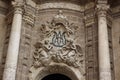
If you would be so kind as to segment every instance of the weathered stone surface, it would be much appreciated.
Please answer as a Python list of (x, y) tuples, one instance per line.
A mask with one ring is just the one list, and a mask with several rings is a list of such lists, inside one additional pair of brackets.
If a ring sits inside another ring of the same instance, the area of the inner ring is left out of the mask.
[[(107, 33), (107, 31), (104, 35), (102, 31), (108, 29), (108, 42), (107, 49), (103, 48), (102, 48), (101, 52), (104, 49), (108, 51), (109, 48), (110, 52), (110, 62), (109, 69), (111, 66), (112, 76), (112, 80), (114, 80), (114, 74), (116, 80), (119, 80), (120, 71), (119, 67), (120, 59), (119, 60), (120, 53), (119, 55), (120, 49), (120, 13), (119, 6), (113, 8), (111, 7), (112, 10), (107, 12), (104, 11), (108, 6), (105, 5), (107, 1), (103, 0), (99, 0), (97, 4), (101, 3), (102, 4), (101, 9), (97, 9), (99, 10), (103, 9), (103, 14), (101, 11), (97, 14), (96, 8), (99, 7), (93, 0), (42, 0), (25, 0), (27, 1), (23, 3), (23, 8), (21, 32), (19, 48), (19, 52), (17, 65), (17, 69), (14, 69), (14, 66), (11, 68), (11, 66), (6, 66), (8, 67), (15, 70), (16, 74), (12, 76), (16, 76), (15, 80), (40, 80), (44, 77), (50, 74), (58, 73), (63, 74), (69, 77), (73, 80), (98, 80), (99, 78), (99, 60), (102, 60), (104, 65), (104, 63), (109, 64), (108, 60), (104, 61), (103, 60), (108, 58), (105, 58), (109, 56), (104, 57), (105, 55), (104, 56), (103, 54), (104, 59), (99, 59), (98, 52), (98, 42), (101, 40), (98, 40), (99, 35), (98, 32), (98, 19), (97, 16), (102, 17), (106, 16), (107, 21), (104, 19), (102, 19), (102, 22), (106, 24), (107, 23), (108, 28), (101, 26), (101, 31), (101, 35), (105, 36)], [(9, 39), (11, 31), (11, 24), (13, 21), (13, 9), (11, 5), (11, 0), (8, 1), (2, 0), (2, 3), (0, 0), (0, 66), (0, 75), (2, 75), (3, 70), (6, 58), (7, 47), (9, 42)], [(106, 77), (110, 71), (110, 70), (106, 70), (100, 72), (103, 72), (102, 77), (107, 80), (111, 77)], [(5, 10), (9, 9), (7, 15), (3, 15), (8, 11)], [(20, 2), (24, 0), (16, 0), (16, 1)], [(111, 35), (111, 29), (112, 31), (112, 38)], [(99, 25), (103, 25), (103, 24), (99, 23)], [(106, 37), (104, 39), (100, 38), (104, 41)], [(104, 43), (102, 47), (105, 47)], [(18, 13), (20, 9), (16, 12), (17, 13)], [(103, 43), (105, 42), (101, 42), (101, 44)], [(106, 29), (102, 30), (104, 28)], [(13, 43), (16, 44), (18, 43)]]
[(113, 50), (114, 60), (114, 64), (115, 76), (115, 80), (119, 80), (120, 78), (120, 63), (119, 65), (120, 61), (120, 18), (116, 18), (118, 19), (114, 19), (112, 27), (112, 34), (113, 46)]
[(5, 20), (5, 15), (1, 15), (0, 13), (0, 80), (2, 78), (3, 66), (4, 61), (3, 60), (3, 55), (4, 43), (6, 30), (6, 26), (5, 23), (6, 25)]

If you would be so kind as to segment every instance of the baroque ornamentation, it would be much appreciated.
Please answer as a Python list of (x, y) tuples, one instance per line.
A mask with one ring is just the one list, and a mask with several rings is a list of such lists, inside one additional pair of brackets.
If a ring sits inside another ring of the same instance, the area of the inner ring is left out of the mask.
[(97, 10), (98, 16), (104, 17), (104, 15), (105, 17), (108, 9), (109, 9), (109, 5), (103, 4), (98, 4), (97, 6)]
[[(82, 50), (79, 44), (75, 44), (74, 41), (74, 32), (78, 27), (73, 24), (69, 24), (68, 20), (67, 20), (66, 16), (63, 15), (62, 11), (59, 11), (59, 14), (55, 16), (51, 22), (47, 22), (47, 24), (42, 24), (39, 30), (40, 34), (39, 35), (41, 39), (41, 40), (34, 45), (35, 49), (33, 56), (34, 60), (33, 65), (35, 68), (44, 67), (50, 65), (51, 62), (58, 63), (63, 63), (67, 65), (72, 67), (81, 69), (83, 65), (83, 61), (84, 61)], [(71, 27), (75, 29), (73, 30), (71, 30)]]
[(24, 3), (15, 1), (12, 1), (12, 4), (14, 8), (14, 14), (22, 14), (23, 12)]

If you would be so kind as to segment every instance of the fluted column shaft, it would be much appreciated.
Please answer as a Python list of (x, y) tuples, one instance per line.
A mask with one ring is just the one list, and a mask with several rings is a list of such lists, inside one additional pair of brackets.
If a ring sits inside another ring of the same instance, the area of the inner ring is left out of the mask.
[(9, 42), (8, 47), (7, 55), (6, 60), (5, 67), (3, 75), (3, 80), (15, 80), (16, 72), (18, 57), (19, 49), (20, 37), (21, 31), (22, 17), (22, 4), (20, 3), (15, 2), (13, 3), (14, 9), (14, 13), (12, 25), (11, 30)]
[(99, 47), (98, 45), (99, 49), (98, 47), (99, 51), (98, 49), (99, 53), (98, 57), (99, 55), (99, 80), (111, 80), (111, 74), (110, 59), (109, 45), (108, 38), (108, 34), (107, 21), (106, 17), (107, 11), (109, 7), (108, 5), (103, 4), (99, 4), (98, 6), (97, 4), (98, 12), (98, 41), (99, 39), (98, 43)]

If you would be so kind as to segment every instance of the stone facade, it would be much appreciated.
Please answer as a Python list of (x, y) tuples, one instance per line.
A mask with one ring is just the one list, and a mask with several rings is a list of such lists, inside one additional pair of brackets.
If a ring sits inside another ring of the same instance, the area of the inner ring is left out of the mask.
[(0, 40), (1, 38), (0, 45), (0, 80), (41, 80), (48, 75), (57, 73), (62, 74), (68, 76), (72, 80), (119, 80), (120, 76), (120, 71), (119, 67), (120, 59), (119, 60), (120, 54), (120, 24), (120, 6), (117, 4), (112, 4), (112, 0), (107, 2), (107, 0), (98, 0), (97, 3), (93, 0), (77, 0), (73, 1), (65, 0), (58, 1), (54, 0), (45, 0), (47, 1), (41, 0), (42, 1), (36, 0), (14, 0), (16, 1), (8, 0), (0, 0)]

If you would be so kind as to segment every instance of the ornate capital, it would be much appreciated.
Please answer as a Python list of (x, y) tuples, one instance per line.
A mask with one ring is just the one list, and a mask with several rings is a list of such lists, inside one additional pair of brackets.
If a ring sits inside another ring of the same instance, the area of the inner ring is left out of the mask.
[(23, 13), (23, 9), (24, 3), (13, 1), (12, 0), (12, 5), (14, 8), (14, 14), (22, 14)]
[(109, 5), (103, 4), (98, 4), (97, 7), (97, 12), (98, 16), (99, 16), (103, 17), (106, 16), (107, 10), (109, 9)]

